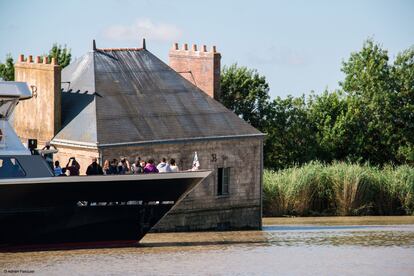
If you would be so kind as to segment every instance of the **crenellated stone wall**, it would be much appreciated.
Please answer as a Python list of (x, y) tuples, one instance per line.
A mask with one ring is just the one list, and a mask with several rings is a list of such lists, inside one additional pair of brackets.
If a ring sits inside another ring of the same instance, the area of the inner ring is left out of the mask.
[(14, 113), (13, 125), (16, 132), (22, 141), (25, 142), (30, 138), (38, 139), (39, 145), (43, 145), (46, 141), (50, 141), (57, 133), (61, 127), (61, 93), (60, 89), (61, 85), (61, 71), (59, 66), (53, 57), (49, 63), (48, 56), (42, 57), (37, 56), (34, 61), (31, 55), (26, 58), (20, 54), (18, 61), (15, 65), (15, 81), (27, 82), (28, 86), (32, 89), (33, 97), (27, 100), (19, 102)]
[(169, 52), (169, 66), (182, 75), (182, 76), (202, 90), (211, 97), (219, 101), (220, 93), (220, 70), (221, 54), (216, 51), (216, 47), (212, 46), (209, 52), (206, 45), (204, 45), (199, 49), (196, 43), (192, 45), (191, 49), (188, 48), (188, 44), (184, 44), (182, 48), (179, 48), (178, 43), (174, 43), (173, 47)]

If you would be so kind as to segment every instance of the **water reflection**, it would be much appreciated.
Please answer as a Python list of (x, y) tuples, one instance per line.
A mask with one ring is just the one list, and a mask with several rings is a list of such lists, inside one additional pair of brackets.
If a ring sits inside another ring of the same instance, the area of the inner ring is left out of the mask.
[(277, 246), (354, 246), (377, 247), (395, 246), (409, 248), (414, 248), (414, 226), (409, 226), (398, 228), (384, 228), (379, 226), (373, 227), (366, 227), (356, 226), (354, 227), (344, 227), (340, 229), (336, 229), (336, 227), (328, 227), (317, 230), (312, 227), (299, 227), (288, 230), (289, 229), (267, 231), (268, 239), (268, 243)]
[(33, 269), (37, 273), (43, 275), (70, 275), (74, 274), (87, 275), (119, 274), (128, 275), (142, 274), (147, 275), (163, 274), (176, 275), (200, 274), (217, 275), (240, 274), (256, 275), (291, 274), (305, 275), (324, 274), (387, 274), (414, 275), (414, 224), (379, 225), (377, 221), (376, 225), (359, 225), (295, 224), (266, 225), (262, 231), (201, 232), (197, 233), (180, 233), (148, 234), (137, 246), (125, 248), (43, 251), (36, 252), (0, 253), (0, 273), (6, 269)]
[(291, 226), (281, 225), (272, 225), (268, 226), (264, 226), (262, 231), (307, 231), (305, 232), (312, 231), (319, 231), (340, 230), (353, 230), (364, 229), (368, 231), (375, 230), (375, 228), (382, 229), (385, 227), (383, 226), (368, 226), (358, 225), (336, 226), (326, 226), (304, 225), (295, 225)]

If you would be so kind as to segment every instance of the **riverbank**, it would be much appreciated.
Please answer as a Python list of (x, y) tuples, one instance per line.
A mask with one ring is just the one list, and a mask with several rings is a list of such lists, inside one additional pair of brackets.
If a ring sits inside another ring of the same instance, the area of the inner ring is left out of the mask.
[(388, 166), (381, 169), (374, 166), (345, 163), (340, 162), (328, 165), (317, 162), (312, 162), (301, 167), (297, 167), (275, 172), (276, 171), (264, 170), (263, 194), (263, 210), (264, 216), (331, 216), (386, 215), (414, 215), (414, 168), (407, 165), (394, 167)]
[(280, 225), (399, 225), (414, 224), (414, 216), (346, 216), (348, 217), (340, 216), (335, 216), (333, 217), (263, 217), (262, 222), (263, 226)]

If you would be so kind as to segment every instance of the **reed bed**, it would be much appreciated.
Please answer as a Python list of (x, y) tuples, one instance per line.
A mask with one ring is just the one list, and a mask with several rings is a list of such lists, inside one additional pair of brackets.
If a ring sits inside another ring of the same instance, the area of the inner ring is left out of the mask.
[(332, 215), (348, 216), (357, 215), (414, 215), (414, 168), (406, 165), (396, 167), (388, 166), (380, 169), (367, 164), (363, 165), (340, 162), (327, 165), (319, 162), (312, 162), (303, 166), (291, 168), (277, 172), (269, 170), (264, 170), (263, 199), (263, 212), (265, 216), (274, 216), (297, 215), (301, 216)]

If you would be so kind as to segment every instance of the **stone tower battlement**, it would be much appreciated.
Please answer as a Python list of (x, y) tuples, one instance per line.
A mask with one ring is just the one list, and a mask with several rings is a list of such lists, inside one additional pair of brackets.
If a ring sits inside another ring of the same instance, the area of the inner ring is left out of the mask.
[[(18, 63), (17, 64), (21, 63), (34, 64), (40, 64), (49, 65), (58, 66), (57, 60), (53, 57), (52, 58), (49, 62), (49, 60), (48, 56), (36, 56), (35, 60), (33, 62), (33, 56), (31, 55), (28, 56), (26, 60), (23, 54), (20, 54), (18, 59)], [(39, 65), (34, 65), (37, 66)]]
[(220, 69), (221, 54), (217, 51), (216, 46), (212, 46), (209, 50), (205, 44), (199, 48), (197, 44), (192, 45), (190, 50), (187, 43), (186, 43), (180, 48), (178, 43), (174, 43), (169, 52), (169, 66), (214, 99), (219, 100), (220, 94)]
[(37, 55), (33, 61), (33, 55), (29, 55), (26, 59), (21, 53), (15, 66), (15, 81), (27, 82), (28, 86), (32, 89), (33, 94), (32, 98), (22, 102), (16, 107), (13, 123), (16, 132), (22, 141), (25, 142), (30, 138), (37, 138), (41, 144), (52, 139), (57, 133), (61, 127), (61, 69), (56, 59), (52, 57), (50, 61), (47, 56), (41, 57)]

